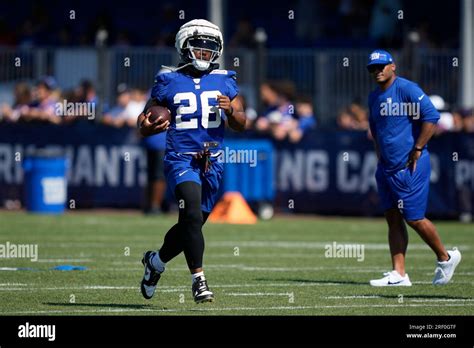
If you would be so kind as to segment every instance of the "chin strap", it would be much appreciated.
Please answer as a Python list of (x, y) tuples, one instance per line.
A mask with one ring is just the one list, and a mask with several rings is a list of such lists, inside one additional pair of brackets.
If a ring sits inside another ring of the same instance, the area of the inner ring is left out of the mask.
[[(170, 70), (173, 72), (175, 72), (182, 69), (187, 67), (192, 66), (193, 66), (191, 61), (187, 63), (177, 67), (168, 66), (164, 65), (161, 65), (161, 68)], [(209, 71), (220, 68), (218, 63), (211, 63), (209, 68), (205, 71), (201, 71), (197, 69), (195, 69), (197, 72), (202, 73), (206, 73), (204, 72)]]
[(175, 72), (184, 68), (193, 64), (190, 62), (188, 63), (187, 63), (178, 67), (174, 67), (162, 65), (161, 67), (165, 69), (168, 69), (174, 72)]

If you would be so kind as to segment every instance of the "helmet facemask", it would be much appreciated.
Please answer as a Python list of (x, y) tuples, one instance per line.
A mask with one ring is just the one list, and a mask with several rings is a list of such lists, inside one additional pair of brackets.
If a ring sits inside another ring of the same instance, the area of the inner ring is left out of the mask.
[(183, 50), (184, 58), (191, 61), (193, 66), (197, 69), (201, 71), (205, 71), (209, 68), (211, 63), (212, 63), (219, 58), (221, 49), (221, 44), (217, 38), (209, 36), (204, 36), (200, 35), (189, 38), (184, 45)]

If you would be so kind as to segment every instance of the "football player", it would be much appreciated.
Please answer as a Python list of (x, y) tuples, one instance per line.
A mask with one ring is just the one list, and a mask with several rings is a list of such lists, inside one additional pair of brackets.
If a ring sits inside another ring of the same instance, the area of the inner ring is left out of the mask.
[[(166, 67), (156, 76), (150, 99), (137, 121), (140, 132), (143, 136), (153, 135), (167, 130), (166, 146), (164, 169), (168, 184), (175, 196), (179, 207), (179, 220), (166, 234), (161, 248), (157, 251), (147, 251), (142, 260), (145, 270), (141, 285), (142, 295), (147, 299), (152, 298), (161, 275), (164, 271), (167, 263), (183, 251), (192, 277), (192, 293), (196, 303), (213, 301), (214, 295), (209, 289), (203, 270), (204, 241), (202, 227), (214, 205), (223, 173), (223, 163), (217, 161), (222, 145), (226, 123), (236, 131), (244, 131), (246, 118), (239, 98), (235, 71), (221, 70), (216, 62), (223, 52), (223, 38), (219, 27), (206, 20), (196, 19), (182, 25), (176, 36), (175, 46), (182, 60), (177, 67)], [(151, 123), (148, 108), (154, 105), (164, 106), (171, 111), (171, 120), (164, 120), (161, 116)]]

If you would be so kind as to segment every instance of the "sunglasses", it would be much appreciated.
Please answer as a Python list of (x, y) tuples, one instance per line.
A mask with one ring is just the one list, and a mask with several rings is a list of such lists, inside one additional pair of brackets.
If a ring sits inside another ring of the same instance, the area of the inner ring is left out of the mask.
[(369, 73), (373, 73), (380, 70), (380, 71), (384, 71), (383, 70), (387, 64), (374, 64), (367, 67)]

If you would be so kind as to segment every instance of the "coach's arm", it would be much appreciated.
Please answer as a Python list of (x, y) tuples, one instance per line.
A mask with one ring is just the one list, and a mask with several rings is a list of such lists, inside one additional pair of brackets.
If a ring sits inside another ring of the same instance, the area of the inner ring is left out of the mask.
[(436, 131), (437, 127), (436, 123), (431, 122), (422, 122), (421, 131), (415, 143), (413, 150), (410, 152), (408, 161), (406, 166), (411, 168), (413, 172), (416, 170), (416, 166), (417, 162), (421, 155), (423, 149), (427, 144)]
[(380, 150), (376, 140), (374, 134), (375, 127), (372, 125), (371, 124), (368, 130), (368, 138), (373, 141), (375, 150), (377, 157), (378, 160), (380, 160)]

